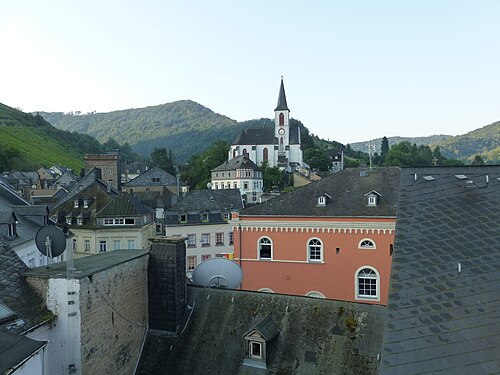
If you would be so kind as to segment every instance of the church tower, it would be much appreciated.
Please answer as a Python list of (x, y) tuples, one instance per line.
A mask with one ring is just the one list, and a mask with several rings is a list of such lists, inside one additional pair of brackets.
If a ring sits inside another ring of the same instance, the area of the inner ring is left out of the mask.
[(288, 109), (285, 92), (283, 81), (283, 77), (281, 77), (281, 82), (277, 106), (275, 110), (275, 136), (278, 141), (278, 156), (282, 157), (278, 159), (288, 158), (288, 155), (290, 136), (289, 118), (290, 110)]

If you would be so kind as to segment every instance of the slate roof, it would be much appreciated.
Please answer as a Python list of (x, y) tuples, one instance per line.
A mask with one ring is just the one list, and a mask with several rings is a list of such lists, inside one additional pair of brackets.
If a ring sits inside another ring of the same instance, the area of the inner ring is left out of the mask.
[(483, 166), (479, 167), (458, 167), (410, 168), (402, 170), (400, 206), (397, 219), (388, 308), (383, 343), (381, 374), (500, 374), (500, 166)]
[[(242, 211), (240, 216), (264, 215), (281, 216), (343, 217), (395, 217), (398, 204), (398, 198), (400, 169), (396, 167), (380, 168), (370, 170), (360, 169), (345, 169), (275, 198), (248, 208)], [(380, 195), (377, 206), (368, 206), (365, 195), (375, 189)], [(317, 197), (326, 194), (332, 198), (327, 199), (326, 206), (317, 206)]]
[(138, 199), (135, 198), (128, 193), (122, 192), (119, 196), (114, 199), (98, 212), (96, 213), (96, 217), (105, 217), (128, 216), (137, 216), (146, 214), (150, 214), (155, 212), (155, 210), (140, 203)]
[(267, 366), (269, 373), (305, 375), (316, 374), (376, 374), (378, 370), (377, 355), (380, 351), (385, 307), (304, 297), (220, 289), (212, 289), (188, 286), (188, 304), (194, 307), (184, 332), (176, 338), (150, 332), (142, 356), (138, 374), (142, 375), (171, 373), (176, 374), (211, 375), (260, 374), (263, 370), (241, 365), (244, 358), (244, 334), (268, 315), (279, 328), (279, 332), (269, 345), (270, 351)]
[(0, 177), (0, 203), (11, 204), (19, 205), (28, 204), (28, 202), (18, 195), (13, 186), (8, 183), (6, 179)]
[(248, 155), (239, 155), (213, 169), (212, 171), (232, 171), (238, 169), (250, 169), (258, 171), (261, 171), (261, 168), (251, 160), (248, 157)]
[(287, 104), (284, 86), (283, 79), (282, 77), (281, 80), (281, 81), (279, 94), (277, 106), (275, 110), (276, 111), (287, 110), (289, 111)]
[[(164, 170), (157, 166), (155, 166), (143, 172), (135, 178), (124, 184), (125, 187), (144, 186), (177, 186), (177, 178)], [(186, 186), (185, 182), (181, 180), (179, 182), (179, 186)], [(152, 181), (154, 177), (155, 181)]]
[[(165, 222), (168, 225), (198, 225), (220, 223), (225, 223), (221, 214), (223, 212), (237, 212), (243, 210), (243, 204), (241, 194), (239, 189), (207, 190), (196, 190), (191, 192), (184, 198), (164, 212)], [(179, 213), (188, 213), (188, 220), (186, 224), (179, 224)], [(205, 211), (209, 211), (209, 222), (202, 222), (200, 214)]]
[[(275, 136), (275, 125), (257, 128), (243, 129), (232, 143), (232, 145), (246, 145), (250, 146), (255, 145), (278, 145), (278, 140)], [(289, 144), (300, 144), (300, 126), (296, 124), (291, 124), (289, 127)]]
[(37, 295), (34, 292), (21, 274), (29, 269), (9, 246), (6, 246), (0, 243), (0, 302), (5, 305), (16, 314), (16, 316), (25, 321), (25, 325), (18, 328), (23, 331), (41, 322), (45, 314), (45, 302)]
[(245, 333), (244, 336), (248, 335), (248, 334), (254, 330), (257, 330), (262, 336), (266, 341), (271, 341), (279, 332), (279, 327), (273, 322), (271, 317), (269, 315), (259, 321), (253, 328)]
[(0, 373), (3, 374), (20, 364), (34, 353), (47, 344), (47, 341), (36, 341), (29, 338), (10, 331), (4, 328), (0, 328)]

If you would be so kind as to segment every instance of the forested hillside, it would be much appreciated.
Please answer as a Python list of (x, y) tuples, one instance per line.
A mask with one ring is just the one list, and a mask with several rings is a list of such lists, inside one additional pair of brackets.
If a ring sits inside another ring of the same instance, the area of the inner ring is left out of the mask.
[(103, 113), (96, 113), (82, 114), (78, 112), (69, 114), (40, 112), (43, 117), (57, 128), (70, 131), (75, 131), (91, 135), (103, 143), (111, 138), (121, 144), (129, 143), (135, 151), (144, 156), (150, 155), (154, 148), (163, 147), (171, 149), (178, 161), (184, 162), (194, 153), (199, 153), (209, 147), (215, 140), (219, 139), (231, 142), (244, 125), (225, 116), (220, 115), (201, 105), (189, 100), (184, 100), (161, 105)]
[(78, 174), (83, 165), (83, 157), (84, 153), (100, 152), (102, 146), (93, 138), (87, 135), (67, 132), (57, 129), (52, 126), (40, 116), (24, 113), (0, 103), (0, 170), (9, 169), (27, 170), (36, 169), (42, 166), (48, 167), (54, 164), (58, 164), (73, 168)]

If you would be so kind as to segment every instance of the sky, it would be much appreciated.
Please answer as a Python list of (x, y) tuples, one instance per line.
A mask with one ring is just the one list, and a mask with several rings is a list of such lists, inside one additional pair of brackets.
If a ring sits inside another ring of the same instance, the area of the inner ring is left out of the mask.
[(214, 0), (206, 1), (132, 0), (88, 0), (84, 1), (50, 0), (3, 1), (0, 7), (0, 103), (29, 112), (110, 111), (158, 105), (179, 100), (189, 99), (238, 121), (274, 116), (281, 76), (283, 76), (290, 116), (299, 120), (315, 135), (348, 144), (384, 136), (424, 136), (436, 134), (459, 135), (500, 120), (500, 1), (422, 0), (407, 1), (361, 0), (344, 1)]

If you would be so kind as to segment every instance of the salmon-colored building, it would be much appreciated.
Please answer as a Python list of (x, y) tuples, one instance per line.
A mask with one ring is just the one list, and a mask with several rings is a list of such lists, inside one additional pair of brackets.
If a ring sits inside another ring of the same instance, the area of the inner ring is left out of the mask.
[(243, 272), (242, 289), (380, 304), (387, 304), (393, 246), (394, 241), (400, 168), (378, 168), (372, 170), (346, 169), (291, 192), (244, 210), (233, 219), (234, 239), (234, 260), (240, 264)]

